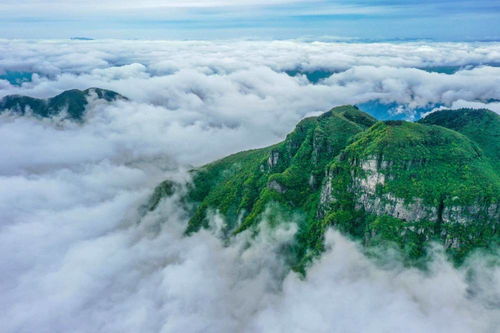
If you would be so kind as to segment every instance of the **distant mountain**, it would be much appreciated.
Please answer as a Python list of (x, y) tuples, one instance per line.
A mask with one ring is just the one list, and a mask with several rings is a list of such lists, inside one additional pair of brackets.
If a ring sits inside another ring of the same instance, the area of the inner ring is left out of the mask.
[(40, 99), (26, 96), (16, 95), (12, 95), (6, 96), (0, 100), (0, 113), (8, 111), (23, 115), (28, 112), (40, 117), (50, 117), (59, 115), (63, 112), (67, 112), (67, 117), (76, 120), (81, 120), (85, 112), (85, 109), (88, 103), (88, 98), (93, 97), (110, 102), (119, 99), (125, 99), (127, 98), (113, 91), (97, 88), (90, 88), (82, 91), (77, 89), (68, 90), (54, 97), (47, 99)]
[(94, 40), (94, 38), (86, 37), (72, 37), (69, 39), (74, 40), (86, 41), (90, 41)]
[[(281, 220), (298, 221), (299, 228), (294, 245), (287, 250), (290, 265), (302, 272), (312, 258), (322, 252), (325, 231), (330, 226), (360, 240), (368, 247), (376, 245), (395, 246), (401, 249), (408, 261), (413, 262), (425, 256), (426, 247), (430, 241), (438, 241), (444, 245), (449, 255), (458, 263), (473, 249), (499, 245), (500, 207), (500, 175), (498, 155), (500, 116), (488, 110), (438, 111), (416, 123), (403, 121), (378, 121), (354, 106), (343, 106), (332, 109), (320, 116), (303, 119), (283, 142), (270, 147), (237, 153), (193, 171), (193, 182), (185, 199), (187, 207), (191, 209), (192, 215), (185, 231), (189, 234), (207, 226), (211, 212), (218, 212), (226, 219), (225, 236), (230, 237), (244, 230), (256, 228), (264, 216), (272, 224)], [(151, 209), (155, 209), (163, 197), (170, 195), (175, 187), (174, 183), (167, 180), (158, 186), (151, 200)]]

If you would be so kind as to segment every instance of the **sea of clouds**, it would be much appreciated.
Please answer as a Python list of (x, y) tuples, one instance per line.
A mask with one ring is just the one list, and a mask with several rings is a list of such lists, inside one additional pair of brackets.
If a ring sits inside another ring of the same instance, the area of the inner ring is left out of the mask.
[[(491, 263), (498, 258), (476, 254), (459, 270), (447, 263), (438, 247), (428, 271), (404, 268), (395, 257), (382, 266), (366, 258), (357, 245), (333, 230), (327, 236), (328, 251), (310, 269), (305, 280), (287, 270), (276, 251), (294, 236), (294, 223), (285, 219), (281, 228), (264, 230), (255, 239), (244, 233), (225, 245), (218, 237), (219, 216), (213, 216), (212, 229), (187, 237), (182, 236), (188, 217), (178, 201), (182, 191), (165, 200), (153, 213), (143, 209), (156, 184), (169, 177), (183, 183), (190, 181), (186, 170), (237, 151), (280, 142), (299, 120), (341, 104), (363, 103), (374, 99), (401, 104), (409, 120), (416, 116), (412, 109), (429, 105), (488, 107), (500, 113), (500, 43), (425, 43), (377, 44), (233, 41), (229, 42), (163, 41), (52, 41), (0, 40), (0, 74), (32, 72), (32, 79), (19, 85), (0, 79), (0, 95), (21, 94), (45, 98), (73, 88), (101, 87), (114, 90), (131, 99), (107, 103), (91, 98), (83, 124), (63, 119), (39, 119), (0, 114), (0, 332), (431, 332), (494, 332), (500, 325), (500, 267)], [(334, 74), (318, 82), (310, 82), (305, 75), (288, 76), (284, 70), (328, 71)], [(439, 67), (455, 68), (451, 74), (434, 72)]]

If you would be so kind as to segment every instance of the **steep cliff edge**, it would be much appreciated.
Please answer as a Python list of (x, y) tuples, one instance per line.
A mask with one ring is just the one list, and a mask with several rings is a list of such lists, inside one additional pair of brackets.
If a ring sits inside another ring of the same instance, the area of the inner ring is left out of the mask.
[[(449, 122), (439, 121), (433, 113), (418, 123), (399, 121), (380, 122), (353, 106), (341, 106), (333, 109), (320, 116), (303, 119), (283, 142), (270, 147), (237, 153), (193, 171), (193, 181), (186, 197), (193, 213), (186, 230), (188, 234), (207, 226), (211, 214), (218, 213), (225, 218), (224, 234), (228, 237), (247, 229), (255, 228), (263, 218), (273, 224), (285, 219), (299, 224), (295, 244), (288, 249), (290, 265), (302, 271), (309, 260), (323, 250), (324, 233), (328, 227), (333, 226), (345, 233), (361, 240), (366, 245), (398, 246), (409, 260), (421, 259), (430, 240), (441, 242), (455, 261), (460, 262), (471, 250), (479, 247), (486, 248), (499, 243), (498, 229), (500, 218), (500, 176), (497, 153), (493, 147), (498, 146), (498, 136), (494, 130), (500, 122), (498, 114), (487, 113), (489, 130), (480, 135), (473, 132), (477, 114), (453, 113), (445, 118), (461, 117), (461, 127), (451, 126)], [(156, 207), (161, 198), (171, 192), (172, 182), (166, 181), (158, 187), (152, 200), (152, 208)]]
[(399, 121), (389, 121), (378, 123), (357, 137), (330, 166), (323, 190), (324, 194), (320, 206), (320, 213), (328, 222), (351, 234), (361, 237), (369, 244), (390, 239), (403, 248), (410, 257), (422, 256), (427, 240), (441, 241), (452, 255), (459, 260), (472, 249), (479, 246), (484, 246), (493, 241), (498, 229), (500, 189), (500, 176), (478, 145), (463, 135), (446, 128)]
[(287, 211), (291, 209), (306, 215), (308, 220), (315, 219), (321, 185), (325, 174), (325, 169), (332, 159), (344, 149), (350, 138), (366, 129), (375, 123), (375, 119), (353, 107), (341, 107), (332, 110), (318, 117), (307, 118), (301, 121), (282, 143), (266, 148), (236, 154), (201, 168), (194, 176), (193, 189), (190, 194), (192, 201), (201, 202), (189, 224), (188, 232), (197, 231), (206, 221), (207, 208), (217, 208), (220, 213), (227, 217), (227, 232), (239, 232), (253, 225), (270, 203), (278, 203)]

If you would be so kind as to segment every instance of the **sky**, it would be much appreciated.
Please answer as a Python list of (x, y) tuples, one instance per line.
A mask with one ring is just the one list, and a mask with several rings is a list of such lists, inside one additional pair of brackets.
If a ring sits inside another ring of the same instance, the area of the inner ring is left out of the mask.
[(337, 0), (153, 0), (142, 1), (121, 0), (3, 0), (0, 4), (0, 38), (67, 38), (74, 37), (140, 39), (286, 39), (295, 38), (331, 40), (362, 40), (425, 39), (444, 41), (488, 41), (500, 39), (500, 3), (495, 0)]

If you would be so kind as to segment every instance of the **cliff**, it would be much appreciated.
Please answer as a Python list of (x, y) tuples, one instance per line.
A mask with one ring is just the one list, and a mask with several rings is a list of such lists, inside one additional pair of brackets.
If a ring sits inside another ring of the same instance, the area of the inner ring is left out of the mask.
[[(499, 116), (488, 110), (439, 111), (416, 123), (401, 121), (380, 122), (353, 106), (343, 106), (332, 109), (320, 116), (303, 119), (284, 141), (270, 147), (237, 153), (193, 171), (193, 181), (185, 199), (191, 209), (192, 216), (186, 228), (187, 235), (207, 226), (210, 214), (217, 212), (225, 218), (224, 234), (228, 237), (247, 229), (256, 227), (263, 217), (273, 225), (288, 217), (299, 225), (295, 243), (288, 251), (290, 265), (302, 271), (311, 258), (322, 252), (324, 233), (328, 227), (333, 226), (348, 235), (361, 240), (367, 246), (397, 246), (409, 261), (422, 258), (430, 241), (441, 242), (451, 257), (458, 263), (474, 248), (488, 248), (499, 243), (498, 229), (500, 218), (500, 175), (498, 167)], [(153, 209), (163, 197), (171, 192), (172, 182), (166, 181), (158, 187), (152, 200)], [(477, 121), (484, 123), (482, 128), (475, 129)]]

